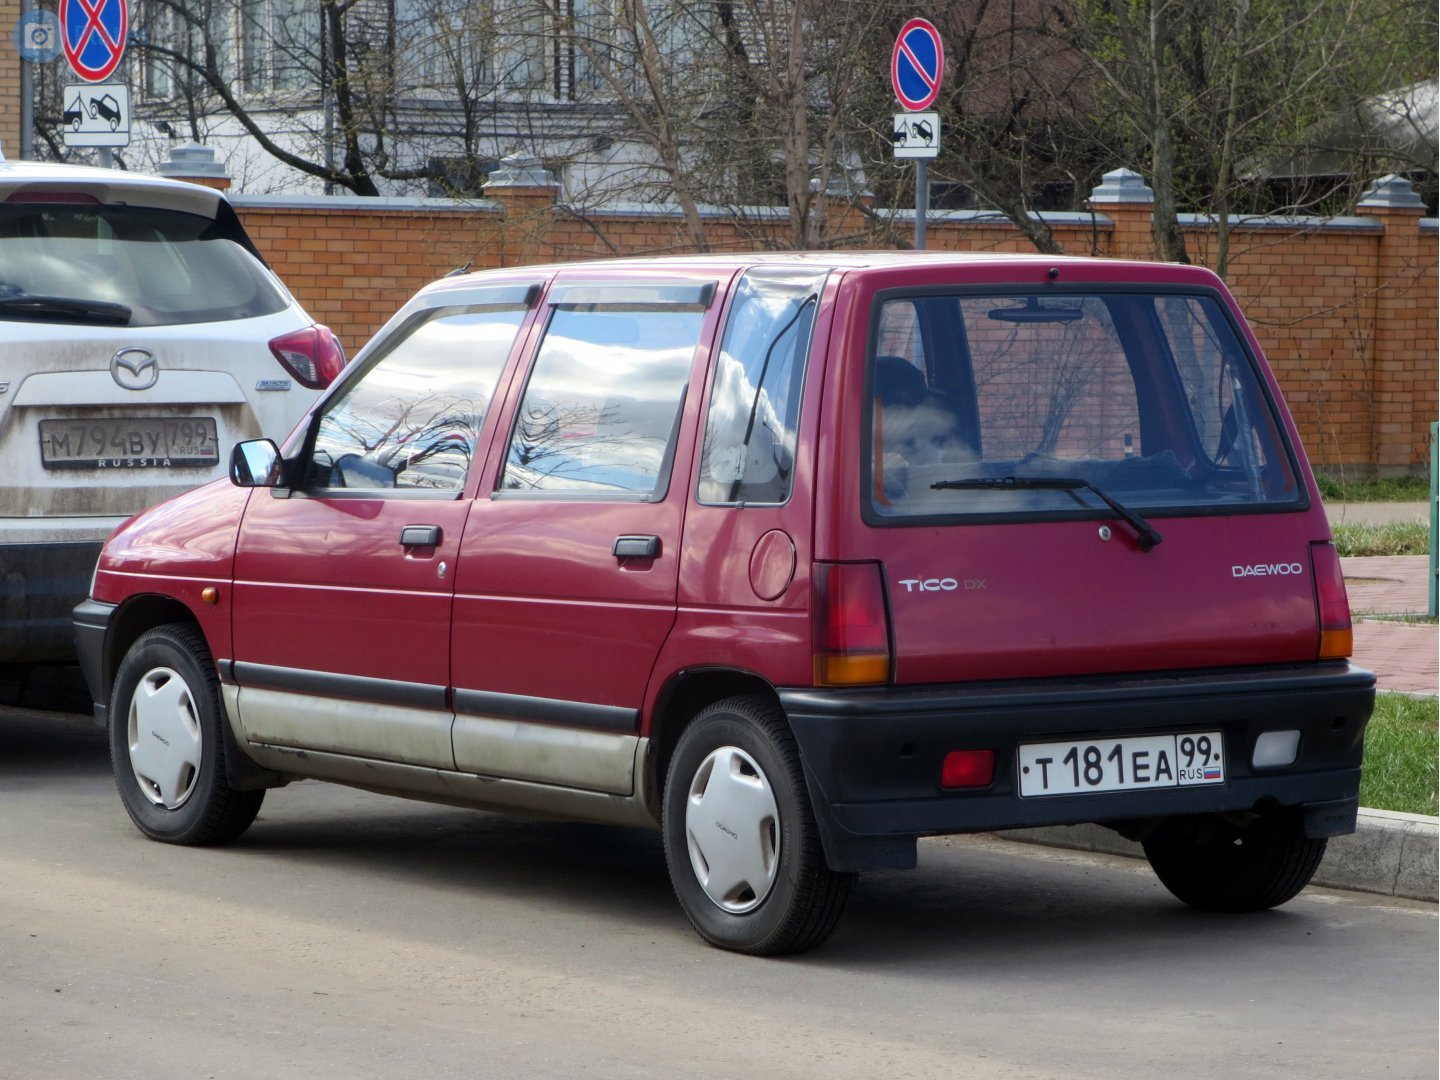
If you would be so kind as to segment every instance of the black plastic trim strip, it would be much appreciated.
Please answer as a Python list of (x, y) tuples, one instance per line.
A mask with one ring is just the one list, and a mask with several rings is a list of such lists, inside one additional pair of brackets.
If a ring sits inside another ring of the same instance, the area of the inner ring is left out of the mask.
[(638, 731), (639, 711), (634, 709), (555, 699), (473, 690), (456, 689), (454, 693), (454, 707), (457, 714), (500, 719), (511, 719), (567, 727), (629, 734)]
[(854, 689), (779, 689), (778, 696), (787, 713), (819, 713), (839, 717), (868, 717), (920, 713), (952, 714), (978, 710), (1091, 705), (1171, 696), (1192, 700), (1210, 695), (1259, 694), (1321, 690), (1364, 690), (1375, 685), (1375, 674), (1344, 660), (1261, 667), (1216, 669), (1203, 672), (1164, 672), (1078, 678), (1024, 679), (912, 687), (896, 686)]
[(231, 664), (234, 681), (243, 687), (293, 692), (418, 708), (444, 710), (448, 707), (446, 686), (415, 683), (238, 661)]

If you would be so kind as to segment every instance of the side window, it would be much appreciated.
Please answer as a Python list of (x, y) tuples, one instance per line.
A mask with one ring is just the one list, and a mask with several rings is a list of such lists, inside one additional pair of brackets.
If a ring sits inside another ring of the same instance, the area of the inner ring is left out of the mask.
[(439, 309), (423, 314), (397, 332), (390, 347), (344, 393), (328, 404), (319, 420), (305, 483), (307, 489), (460, 491), (475, 453), (479, 432), (527, 307), (522, 304)]
[(784, 503), (791, 491), (803, 383), (818, 299), (826, 275), (808, 269), (803, 271), (758, 270), (748, 272), (739, 284), (718, 355), (707, 417), (697, 493), (701, 503)]
[(666, 490), (680, 412), (710, 293), (697, 303), (657, 303), (625, 298), (620, 288), (613, 298), (568, 304), (561, 289), (519, 407), (500, 484), (500, 490), (661, 498)]

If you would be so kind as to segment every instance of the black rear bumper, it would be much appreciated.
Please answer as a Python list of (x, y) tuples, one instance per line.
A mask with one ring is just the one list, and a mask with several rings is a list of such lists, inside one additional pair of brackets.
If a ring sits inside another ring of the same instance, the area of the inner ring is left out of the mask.
[[(913, 865), (915, 837), (1020, 827), (1091, 822), (1110, 823), (1271, 807), (1296, 808), (1310, 836), (1337, 835), (1354, 831), (1365, 728), (1374, 706), (1375, 675), (1343, 661), (1213, 671), (846, 690), (782, 689), (779, 696), (802, 752), (811, 794), (830, 866), (844, 870)], [(1215, 730), (1224, 734), (1227, 778), (1222, 785), (1023, 798), (1018, 794), (1017, 749), (1020, 744)], [(946, 791), (940, 787), (941, 764), (948, 751), (991, 748), (996, 756), (995, 780), (986, 788)], [(1256, 770), (1251, 764), (1256, 737), (1267, 731), (1292, 729), (1302, 733), (1294, 765)]]

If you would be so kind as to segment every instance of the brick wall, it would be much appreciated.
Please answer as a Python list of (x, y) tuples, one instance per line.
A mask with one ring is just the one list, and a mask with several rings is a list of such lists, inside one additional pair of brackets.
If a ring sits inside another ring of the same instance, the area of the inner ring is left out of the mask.
[(12, 33), (22, 13), (21, 0), (0, 0), (0, 149), (8, 159), (20, 158), (21, 57), (14, 47)]
[[(1265, 222), (1234, 230), (1228, 278), (1283, 386), (1313, 463), (1360, 476), (1422, 471), (1428, 459), (1428, 431), (1437, 411), (1437, 230), (1419, 209), (1383, 208), (1359, 218)], [(338, 331), (352, 355), (416, 289), (460, 265), (482, 268), (617, 255), (673, 253), (691, 250), (681, 218), (656, 211), (578, 216), (555, 204), (552, 188), (511, 188), (486, 201), (466, 204), (437, 200), (337, 200), (236, 196), (236, 206), (257, 244), (309, 311)], [(1150, 259), (1149, 204), (1108, 201), (1093, 215), (1059, 215), (1051, 226), (1068, 253)], [(927, 230), (931, 249), (1014, 251), (1032, 250), (1016, 230), (990, 216), (938, 214)], [(779, 246), (785, 233), (783, 218), (760, 219), (742, 227), (729, 218), (707, 218), (706, 240), (713, 250)], [(877, 241), (860, 214), (838, 209), (827, 225), (834, 235)], [(1212, 259), (1216, 233), (1208, 225), (1191, 223), (1186, 238), (1196, 263)]]

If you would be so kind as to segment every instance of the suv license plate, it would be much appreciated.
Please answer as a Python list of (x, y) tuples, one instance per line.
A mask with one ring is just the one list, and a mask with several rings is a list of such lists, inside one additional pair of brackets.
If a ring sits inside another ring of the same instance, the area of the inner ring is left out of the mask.
[(39, 425), (42, 465), (49, 469), (159, 468), (216, 464), (219, 460), (216, 421), (209, 417), (181, 417), (140, 418), (101, 418), (86, 420), (41, 420)]
[(1212, 730), (1207, 732), (1101, 740), (1020, 745), (1018, 762), (1021, 797), (1081, 794), (1170, 787), (1222, 784), (1225, 780), (1222, 734)]

